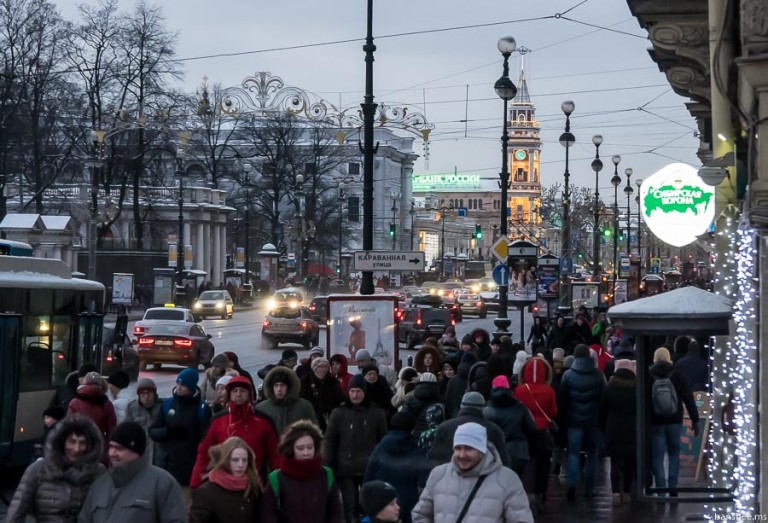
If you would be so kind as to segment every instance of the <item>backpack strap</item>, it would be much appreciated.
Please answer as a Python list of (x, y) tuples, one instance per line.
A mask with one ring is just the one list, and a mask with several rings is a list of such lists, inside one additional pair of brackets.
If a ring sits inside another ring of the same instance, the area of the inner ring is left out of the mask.
[(282, 511), (282, 506), (280, 494), (279, 479), (279, 475), (280, 469), (276, 469), (269, 473), (268, 477), (268, 481), (271, 488), (274, 494), (276, 499), (276, 503), (278, 511)]

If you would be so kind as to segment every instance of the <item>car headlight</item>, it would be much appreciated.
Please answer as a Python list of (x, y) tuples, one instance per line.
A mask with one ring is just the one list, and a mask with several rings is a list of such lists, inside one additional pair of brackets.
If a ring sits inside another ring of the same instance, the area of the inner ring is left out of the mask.
[(224, 307), (224, 303), (222, 302), (217, 302), (215, 306), (218, 309), (223, 309)]
[(275, 308), (276, 304), (276, 300), (273, 298), (272, 298), (268, 300), (267, 304), (269, 309), (271, 310)]
[(201, 309), (202, 307), (202, 305), (198, 302), (197, 301), (194, 305), (194, 309)]

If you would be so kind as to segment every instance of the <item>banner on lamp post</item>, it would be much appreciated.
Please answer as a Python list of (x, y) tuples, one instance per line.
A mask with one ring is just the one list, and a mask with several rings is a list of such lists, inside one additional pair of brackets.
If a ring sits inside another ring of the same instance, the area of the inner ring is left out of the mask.
[(177, 265), (177, 245), (174, 243), (169, 243), (168, 248), (168, 267), (173, 267), (174, 269)]
[(193, 264), (193, 254), (192, 245), (184, 245), (184, 265), (185, 269), (191, 269)]
[(236, 250), (235, 264), (235, 268), (241, 269), (245, 267), (245, 251), (244, 247), (237, 247)]

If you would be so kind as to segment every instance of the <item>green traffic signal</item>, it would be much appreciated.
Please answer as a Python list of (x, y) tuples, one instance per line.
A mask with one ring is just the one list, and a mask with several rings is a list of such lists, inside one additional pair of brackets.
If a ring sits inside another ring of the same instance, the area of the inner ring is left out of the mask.
[(477, 239), (482, 239), (483, 237), (483, 233), (480, 224), (476, 224), (475, 228), (475, 232), (473, 236), (473, 237)]
[(394, 224), (390, 224), (390, 226), (389, 233), (390, 237), (394, 238), (396, 234), (396, 225)]
[(602, 235), (607, 238), (610, 238), (612, 235), (612, 231), (610, 228), (606, 228), (605, 230), (604, 228)]

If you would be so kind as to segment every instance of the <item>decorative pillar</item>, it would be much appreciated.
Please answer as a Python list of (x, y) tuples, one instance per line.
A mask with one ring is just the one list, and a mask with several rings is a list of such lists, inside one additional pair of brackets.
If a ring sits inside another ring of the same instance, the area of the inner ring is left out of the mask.
[(222, 237), (222, 228), (219, 223), (212, 226), (213, 234), (213, 242), (214, 249), (212, 263), (211, 281), (214, 286), (218, 286), (221, 281), (222, 273), (221, 255), (223, 246)]
[(204, 227), (202, 223), (198, 223), (196, 226), (196, 247), (194, 250), (194, 266), (195, 268), (204, 270), (204, 253), (205, 249), (204, 232)]
[(210, 224), (206, 222), (203, 227), (204, 249), (203, 264), (200, 268), (208, 273), (208, 280), (212, 282), (212, 251), (214, 247), (212, 244), (211, 228)]

